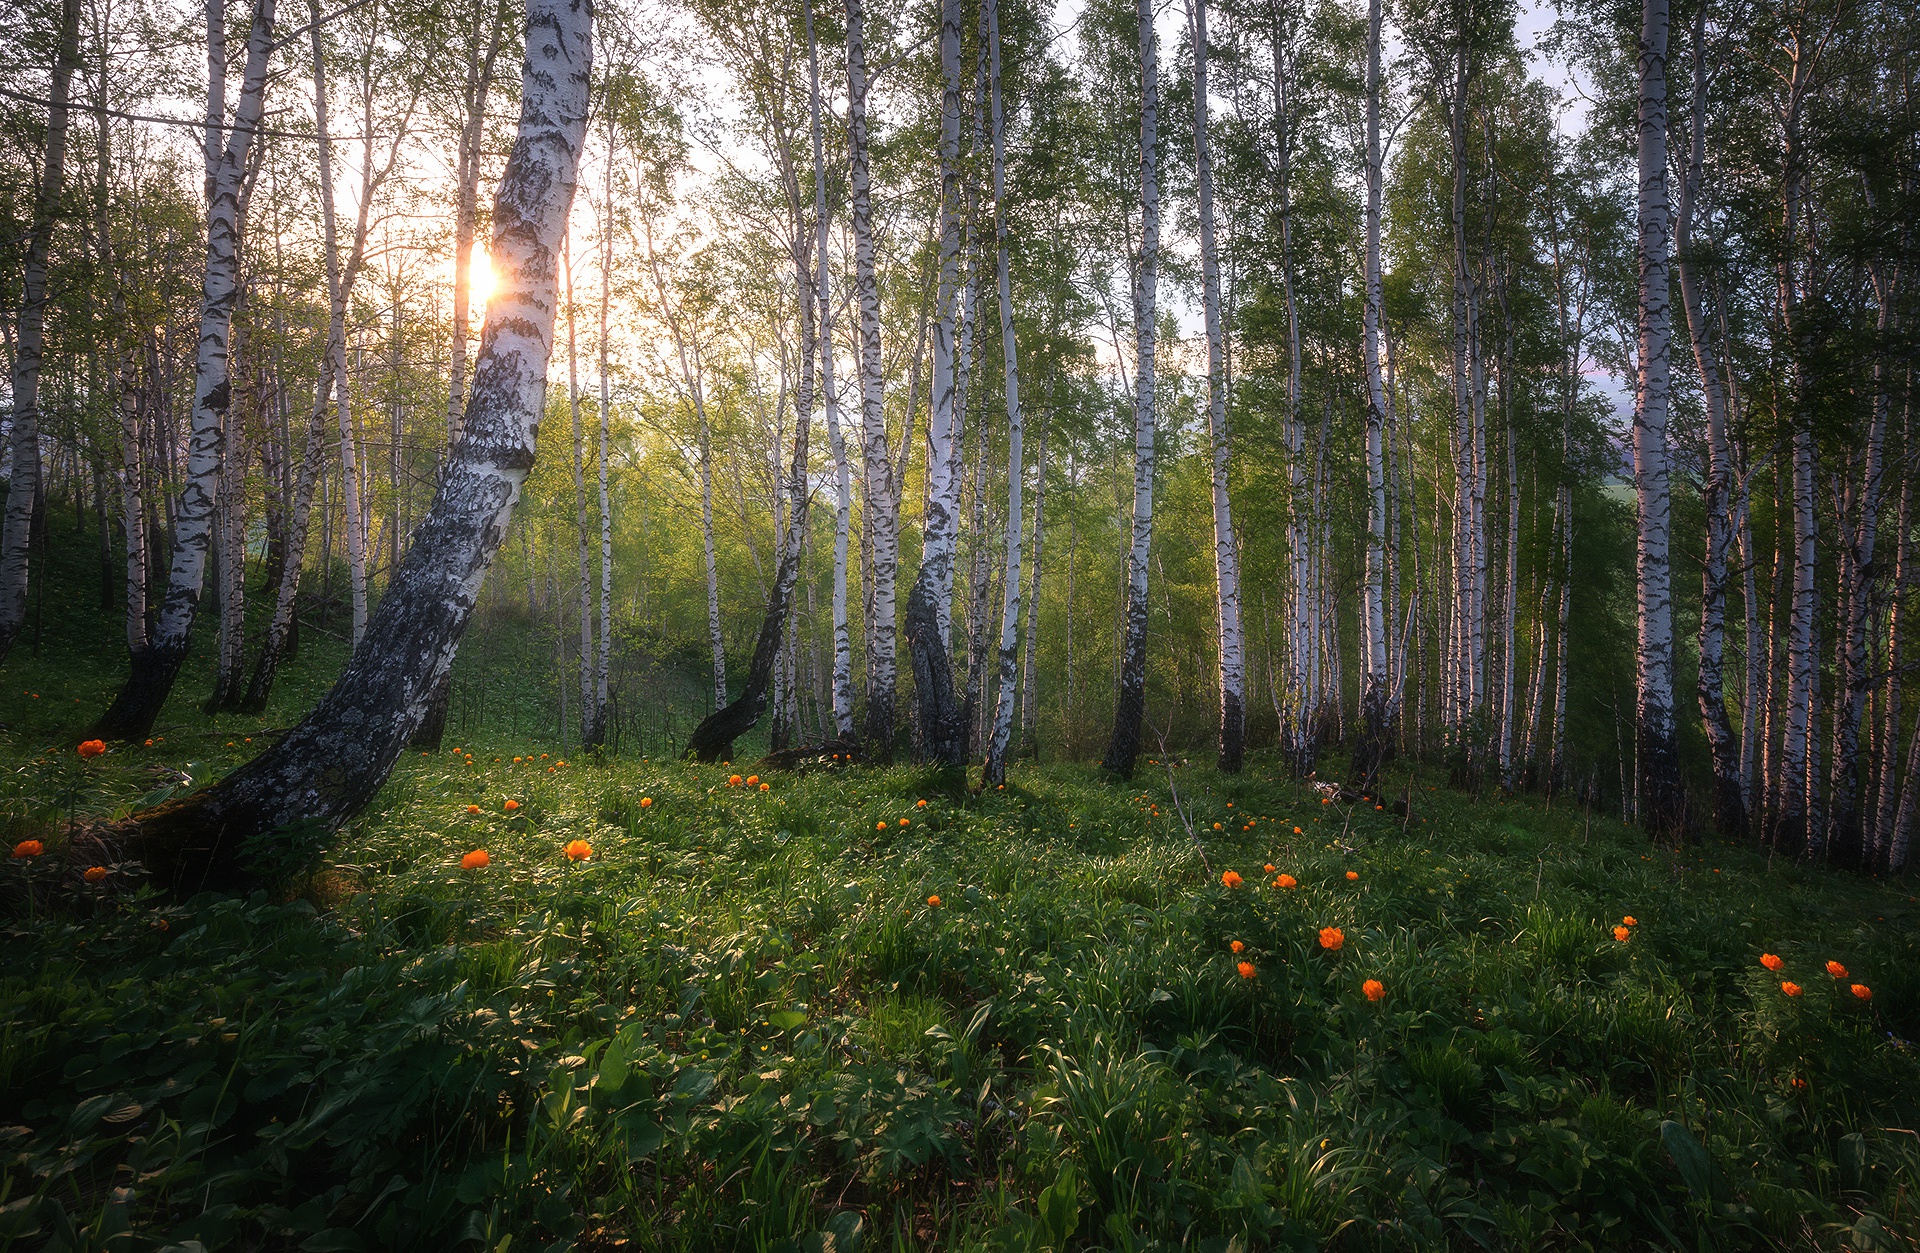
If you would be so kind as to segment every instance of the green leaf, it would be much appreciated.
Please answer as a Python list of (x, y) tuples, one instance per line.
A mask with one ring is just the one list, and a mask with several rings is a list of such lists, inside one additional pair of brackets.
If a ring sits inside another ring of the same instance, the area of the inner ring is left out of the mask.
[(1864, 1190), (1868, 1171), (1867, 1146), (1863, 1135), (1857, 1131), (1840, 1137), (1837, 1147), (1840, 1186), (1844, 1191), (1857, 1192)]
[(1714, 1194), (1710, 1157), (1706, 1150), (1686, 1127), (1674, 1120), (1665, 1120), (1660, 1124), (1660, 1137), (1691, 1193), (1698, 1199), (1711, 1200)]
[(705, 1097), (714, 1087), (715, 1075), (693, 1067), (680, 1072), (669, 1094), (669, 1099), (686, 1104), (692, 1104)]
[(808, 1015), (803, 1011), (795, 1009), (789, 1009), (775, 1012), (768, 1017), (769, 1023), (780, 1031), (791, 1031), (805, 1024)]
[(1040, 1193), (1037, 1204), (1040, 1219), (1046, 1230), (1050, 1247), (1057, 1249), (1063, 1248), (1077, 1227), (1080, 1207), (1077, 1176), (1072, 1160), (1062, 1162), (1060, 1172), (1055, 1181)]

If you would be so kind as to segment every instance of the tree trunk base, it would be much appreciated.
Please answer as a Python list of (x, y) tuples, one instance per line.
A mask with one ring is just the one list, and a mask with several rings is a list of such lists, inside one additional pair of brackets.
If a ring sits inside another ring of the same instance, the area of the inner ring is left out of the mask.
[(156, 645), (132, 654), (129, 676), (112, 703), (90, 730), (92, 736), (103, 740), (126, 741), (142, 740), (148, 737), (171, 692), (185, 658), (186, 646), (164, 647)]

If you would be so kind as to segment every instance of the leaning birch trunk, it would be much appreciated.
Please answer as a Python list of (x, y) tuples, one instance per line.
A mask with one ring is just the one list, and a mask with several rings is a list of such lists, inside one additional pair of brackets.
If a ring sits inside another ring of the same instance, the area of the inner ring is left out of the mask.
[(898, 560), (898, 501), (884, 415), (884, 388), (868, 150), (867, 87), (862, 0), (846, 0), (846, 30), (849, 86), (850, 214), (855, 246), (855, 281), (859, 312), (862, 430), (864, 457), (864, 519), (870, 538), (871, 576), (866, 668), (867, 734), (872, 753), (881, 761), (891, 760), (896, 700), (896, 587)]
[(928, 438), (927, 522), (924, 533), (921, 565), (906, 608), (906, 634), (914, 672), (920, 752), (940, 765), (958, 765), (963, 759), (965, 736), (952, 681), (947, 622), (958, 515), (958, 478), (954, 461), (955, 387), (954, 339), (963, 205), (959, 169), (959, 137), (961, 96), (959, 0), (941, 0), (940, 54), (944, 84), (940, 144), (942, 215), (932, 353), (932, 388)]
[(1637, 553), (1637, 737), (1639, 817), (1652, 833), (1676, 835), (1685, 823), (1673, 700), (1673, 612), (1671, 604), (1669, 458), (1666, 429), (1670, 399), (1671, 314), (1668, 277), (1667, 108), (1665, 74), (1669, 30), (1668, 0), (1644, 0), (1640, 53), (1638, 240), (1638, 382), (1633, 434), (1638, 522)]
[(1001, 51), (996, 0), (985, 0), (991, 63), (992, 157), (998, 298), (1005, 381), (1005, 401), (1009, 431), (1008, 460), (1008, 510), (998, 657), (998, 689), (983, 771), (983, 786), (1003, 784), (1011, 738), (1015, 703), (1018, 698), (1018, 635), (1022, 589), (1021, 551), (1023, 512), (1023, 428), (1013, 306), (1010, 284), (1005, 198), (1005, 126), (1001, 90)]
[(1157, 108), (1157, 57), (1151, 0), (1137, 0), (1141, 68), (1141, 102), (1140, 161), (1142, 204), (1142, 240), (1134, 292), (1136, 343), (1134, 460), (1134, 489), (1121, 667), (1112, 729), (1102, 767), (1121, 778), (1130, 778), (1137, 758), (1144, 712), (1148, 599), (1148, 562), (1153, 530), (1153, 495), (1156, 459), (1154, 394), (1159, 234)]
[(591, 61), (591, 5), (584, 0), (530, 0), (521, 117), (493, 210), (492, 254), (500, 282), (487, 313), (461, 440), (453, 449), (436, 494), (367, 631), (333, 687), (305, 719), (270, 749), (215, 785), (188, 798), (134, 815), (116, 833), (160, 880), (179, 890), (256, 880), (304, 863), (383, 785), (423, 711), (424, 702), (452, 661), (535, 454), (534, 435), (543, 412), (554, 325), (558, 247), (566, 228), (584, 132)]
[(1386, 518), (1387, 501), (1383, 442), (1387, 413), (1380, 345), (1383, 298), (1381, 266), (1382, 161), (1380, 134), (1382, 0), (1369, 0), (1366, 83), (1366, 233), (1364, 267), (1363, 350), (1367, 402), (1366, 441), (1368, 512), (1364, 602), (1365, 664), (1362, 681), (1360, 731), (1353, 759), (1353, 773), (1364, 792), (1373, 788), (1394, 744), (1391, 676), (1388, 672), (1387, 623), (1385, 612)]
[(1746, 818), (1740, 747), (1727, 710), (1724, 686), (1725, 626), (1729, 556), (1733, 541), (1732, 509), (1733, 467), (1727, 428), (1727, 394), (1704, 314), (1693, 254), (1692, 222), (1702, 179), (1705, 147), (1705, 7), (1696, 14), (1693, 31), (1689, 151), (1675, 223), (1674, 269), (1680, 290), (1682, 310), (1700, 379), (1708, 429), (1708, 468), (1701, 492), (1707, 532), (1703, 566), (1697, 695), (1713, 763), (1716, 830), (1728, 837), (1745, 832)]
[(145, 738), (171, 691), (187, 652), (203, 586), (221, 464), (223, 419), (231, 398), (227, 344), (238, 290), (237, 248), (242, 227), (240, 197), (249, 148), (263, 111), (275, 0), (255, 0), (242, 88), (232, 126), (221, 132), (225, 86), (224, 22), (216, 11), (220, 0), (208, 0), (209, 90), (207, 243), (186, 479), (175, 510), (173, 559), (159, 618), (144, 650), (132, 656), (131, 674), (92, 732), (102, 738), (129, 740)]
[(835, 516), (832, 609), (833, 653), (831, 676), (831, 712), (836, 735), (843, 740), (854, 735), (852, 660), (847, 603), (848, 561), (851, 500), (851, 480), (847, 452), (840, 425), (838, 400), (833, 371), (834, 357), (832, 306), (828, 248), (830, 221), (828, 214), (818, 49), (813, 29), (813, 5), (809, 0), (804, 14), (808, 38), (811, 123), (816, 223), (816, 261), (820, 327), (819, 334), (820, 387), (826, 415), (829, 446), (835, 474)]
[(1219, 716), (1218, 767), (1227, 773), (1240, 771), (1245, 749), (1245, 647), (1242, 623), (1238, 552), (1229, 491), (1230, 445), (1227, 423), (1227, 386), (1224, 329), (1222, 325), (1219, 262), (1215, 233), (1212, 164), (1207, 125), (1208, 61), (1207, 0), (1189, 0), (1194, 44), (1195, 152), (1205, 325), (1208, 347), (1208, 418), (1212, 449), (1211, 484), (1219, 664)]
[(583, 751), (601, 748), (605, 737), (605, 711), (596, 700), (593, 597), (592, 592), (592, 538), (585, 481), (584, 435), (580, 415), (576, 330), (570, 247), (563, 250), (565, 319), (567, 340), (568, 396), (576, 518), (580, 644), (578, 664), (581, 741)]
[(13, 348), (10, 487), (0, 537), (0, 661), (4, 660), (26, 622), (29, 573), (36, 500), (42, 490), (38, 390), (45, 339), (45, 318), (51, 236), (60, 211), (69, 120), (68, 101), (72, 74), (77, 65), (78, 0), (63, 0), (59, 49), (53, 71), (44, 166), (34, 203), (32, 227), (24, 267), (24, 290)]

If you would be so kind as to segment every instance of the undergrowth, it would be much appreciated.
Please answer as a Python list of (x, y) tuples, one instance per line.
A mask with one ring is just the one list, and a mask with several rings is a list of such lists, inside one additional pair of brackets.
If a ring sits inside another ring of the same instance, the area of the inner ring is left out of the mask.
[(1599, 816), (1530, 799), (1474, 801), (1400, 776), (1383, 803), (1331, 800), (1261, 760), (1239, 777), (1153, 767), (1127, 786), (1075, 767), (1016, 768), (1007, 787), (976, 798), (914, 768), (777, 773), (640, 760), (562, 763), (550, 747), (493, 741), (408, 760), (325, 860), (252, 897), (161, 898), (126, 865), (88, 882), (60, 845), (67, 821), (112, 813), (223, 769), (254, 749), (233, 728), (79, 761), (70, 745), (0, 736), (15, 765), (0, 786), (10, 843), (39, 838), (46, 852), (0, 865), (0, 1246), (26, 1248), (889, 1250), (1916, 1248), (1919, 953), (1906, 885), (1862, 882), (1716, 845), (1663, 849)]

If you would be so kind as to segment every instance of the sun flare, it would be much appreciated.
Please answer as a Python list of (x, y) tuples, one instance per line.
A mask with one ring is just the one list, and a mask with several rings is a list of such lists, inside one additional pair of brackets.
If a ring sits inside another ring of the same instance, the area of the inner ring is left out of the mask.
[(476, 248), (472, 254), (469, 266), (469, 287), (471, 304), (477, 308), (485, 305), (495, 289), (495, 274), (488, 255), (484, 249)]

